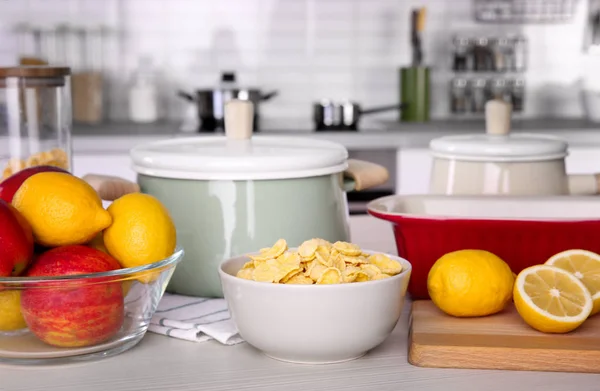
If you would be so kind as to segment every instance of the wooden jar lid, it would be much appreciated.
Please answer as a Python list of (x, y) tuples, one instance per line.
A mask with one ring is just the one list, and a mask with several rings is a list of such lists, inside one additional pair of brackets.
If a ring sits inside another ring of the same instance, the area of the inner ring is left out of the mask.
[(44, 87), (60, 87), (65, 85), (65, 77), (71, 75), (71, 69), (68, 67), (44, 66), (35, 65), (33, 66), (0, 67), (0, 88), (4, 88), (11, 85), (7, 79), (14, 78), (19, 79), (18, 85), (21, 87), (43, 88)]
[(41, 66), (15, 66), (13, 67), (0, 67), (0, 78), (11, 77), (34, 78), (46, 78), (61, 77), (70, 75), (71, 71), (69, 67)]

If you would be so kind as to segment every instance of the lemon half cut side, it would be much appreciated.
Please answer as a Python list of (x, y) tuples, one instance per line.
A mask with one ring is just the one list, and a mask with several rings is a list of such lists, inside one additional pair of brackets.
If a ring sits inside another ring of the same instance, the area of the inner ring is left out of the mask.
[(513, 295), (516, 309), (525, 322), (536, 330), (548, 333), (564, 333), (572, 331), (581, 325), (589, 316), (593, 307), (592, 296), (581, 280), (574, 275), (558, 267), (549, 265), (537, 265), (524, 269), (517, 277), (514, 287)]

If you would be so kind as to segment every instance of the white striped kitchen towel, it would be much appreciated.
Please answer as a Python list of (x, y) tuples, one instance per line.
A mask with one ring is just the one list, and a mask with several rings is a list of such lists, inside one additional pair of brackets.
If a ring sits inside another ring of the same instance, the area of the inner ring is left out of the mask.
[(214, 339), (225, 345), (234, 345), (245, 341), (239, 336), (237, 328), (231, 317), (225, 299), (215, 299), (192, 297), (165, 293), (158, 306), (157, 310), (151, 320), (149, 331), (156, 333), (194, 342), (202, 342)]

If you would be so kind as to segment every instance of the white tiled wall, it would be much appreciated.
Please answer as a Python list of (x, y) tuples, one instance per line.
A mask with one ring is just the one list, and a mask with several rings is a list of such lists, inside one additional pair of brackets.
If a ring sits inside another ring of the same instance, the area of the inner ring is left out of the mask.
[[(326, 97), (338, 99), (349, 98), (358, 101), (365, 107), (395, 103), (398, 99), (398, 67), (410, 63), (409, 14), (412, 7), (427, 6), (427, 17), (424, 41), (425, 59), (435, 70), (432, 75), (432, 118), (448, 117), (447, 86), (450, 75), (450, 40), (453, 32), (501, 34), (519, 29), (529, 38), (530, 44), (526, 116), (544, 115), (579, 116), (581, 111), (576, 82), (580, 76), (586, 0), (581, 0), (574, 22), (557, 25), (499, 26), (476, 24), (471, 17), (471, 0), (113, 0), (0, 0), (0, 64), (11, 64), (19, 51), (10, 31), (15, 23), (24, 21), (49, 27), (61, 22), (89, 25), (103, 24), (118, 32), (107, 44), (106, 67), (113, 83), (111, 117), (118, 119), (126, 115), (126, 99), (124, 89), (140, 55), (151, 55), (164, 76), (164, 96), (170, 117), (179, 118), (185, 104), (174, 95), (178, 88), (210, 87), (217, 82), (220, 70), (235, 69), (242, 84), (280, 90), (279, 96), (261, 108), (265, 117), (277, 118), (308, 119), (311, 113), (311, 102)], [(395, 118), (395, 114), (388, 113), (379, 118)]]

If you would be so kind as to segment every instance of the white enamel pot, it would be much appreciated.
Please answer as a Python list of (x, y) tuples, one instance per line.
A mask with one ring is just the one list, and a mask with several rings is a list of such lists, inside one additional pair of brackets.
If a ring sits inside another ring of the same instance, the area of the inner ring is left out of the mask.
[(248, 101), (232, 100), (225, 104), (225, 135), (178, 138), (139, 145), (131, 150), (133, 168), (138, 174), (137, 185), (111, 178), (86, 177), (105, 199), (114, 199), (124, 192), (139, 190), (156, 197), (167, 207), (176, 225), (178, 244), (185, 249), (184, 259), (178, 266), (167, 288), (168, 292), (191, 296), (222, 298), (223, 294), (217, 268), (223, 260), (255, 251), (271, 245), (280, 238), (285, 238), (290, 246), (297, 246), (306, 240), (316, 237), (332, 241), (351, 241), (346, 191), (367, 189), (385, 183), (389, 174), (385, 168), (373, 163), (349, 159), (347, 150), (340, 144), (319, 140), (271, 135), (253, 135), (253, 103)]
[(511, 105), (500, 100), (490, 100), (486, 106), (486, 134), (447, 136), (432, 140), (430, 146), (433, 161), (430, 185), (430, 193), (452, 195), (585, 195), (599, 194), (600, 174), (580, 175), (567, 175), (565, 159), (568, 154), (568, 144), (560, 138), (545, 135), (531, 134), (510, 134)]

